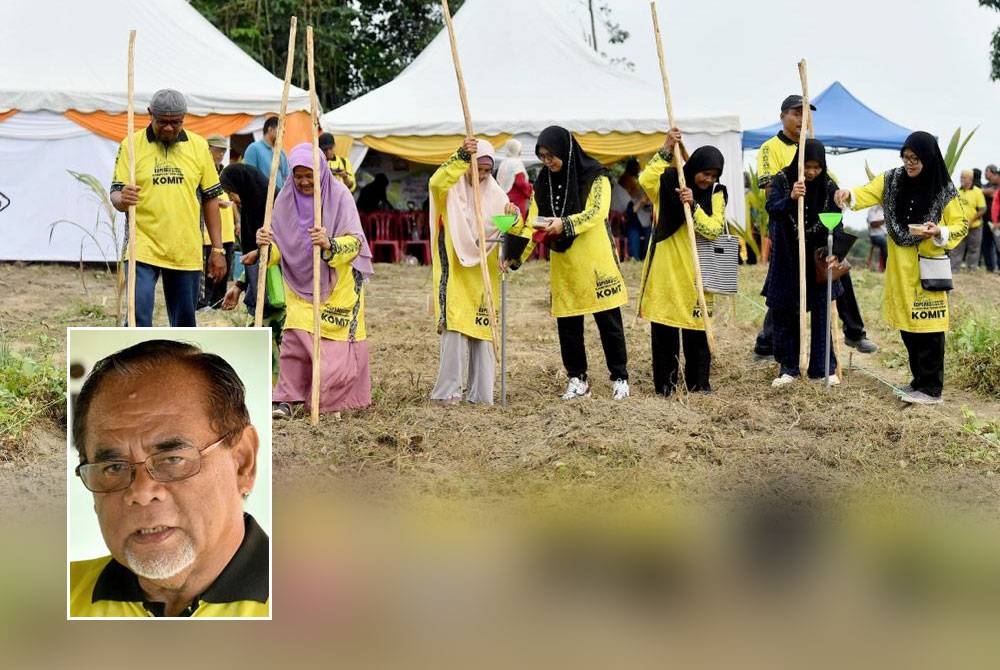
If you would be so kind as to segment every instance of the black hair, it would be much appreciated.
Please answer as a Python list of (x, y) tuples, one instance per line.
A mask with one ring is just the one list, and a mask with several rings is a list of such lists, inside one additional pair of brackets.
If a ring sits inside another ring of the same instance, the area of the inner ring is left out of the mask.
[(265, 134), (272, 128), (276, 128), (278, 124), (278, 116), (271, 116), (266, 119), (263, 126), (263, 131)]
[(160, 339), (141, 342), (103, 358), (94, 366), (73, 406), (72, 438), (81, 462), (86, 462), (85, 439), (89, 409), (95, 397), (113, 377), (124, 377), (143, 374), (157, 368), (173, 364), (183, 365), (202, 378), (206, 395), (205, 406), (212, 408), (210, 424), (218, 434), (227, 436), (226, 443), (231, 445), (238, 432), (250, 424), (249, 412), (246, 406), (244, 384), (230, 364), (218, 355), (204, 352), (194, 344)]

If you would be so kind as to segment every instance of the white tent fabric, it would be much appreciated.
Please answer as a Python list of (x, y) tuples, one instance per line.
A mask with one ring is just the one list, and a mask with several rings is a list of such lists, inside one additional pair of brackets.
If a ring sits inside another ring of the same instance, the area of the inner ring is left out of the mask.
[[(10, 203), (0, 211), (0, 260), (66, 260), (114, 261), (116, 253), (107, 214), (100, 211), (96, 196), (69, 174), (66, 169), (94, 175), (110, 184), (110, 172), (119, 144), (89, 132), (55, 112), (38, 111), (17, 114), (0, 124), (0, 190)], [(123, 240), (124, 215), (117, 215), (119, 240)], [(53, 232), (51, 228), (56, 221), (73, 222), (90, 232), (90, 236), (69, 223), (58, 224)], [(39, 129), (41, 136), (35, 136), (31, 129)]]
[[(548, 125), (558, 124), (577, 133), (663, 133), (666, 129), (662, 84), (638, 78), (607, 63), (585, 45), (581, 37), (564, 29), (567, 0), (467, 0), (455, 16), (455, 28), (476, 134), (489, 135), (504, 133), (533, 138)], [(323, 127), (358, 138), (368, 135), (378, 137), (464, 134), (464, 125), (447, 33), (443, 29), (422, 53), (395, 80), (321, 117)], [(723, 182), (730, 185), (729, 215), (741, 222), (745, 218), (739, 120), (736, 115), (692, 115), (692, 110), (681, 108), (685, 115), (676, 121), (685, 134), (689, 150), (710, 142), (721, 149), (727, 160)], [(529, 155), (533, 150), (533, 141), (523, 148)]]
[[(184, 0), (89, 0), (85, 2), (66, 2), (62, 0), (5, 0), (0, 56), (0, 111), (8, 109), (121, 113), (127, 110), (127, 53), (129, 29), (137, 29), (135, 56), (135, 109), (144, 112), (153, 93), (160, 88), (174, 88), (186, 94), (191, 115), (248, 113), (256, 116), (275, 111), (281, 92), (281, 83), (208, 22)], [(308, 93), (293, 87), (289, 99), (289, 111), (309, 110)]]
[[(283, 83), (228, 40), (184, 0), (90, 0), (76, 3), (59, 0), (4, 0), (0, 40), (0, 110), (21, 110), (0, 122), (0, 250), (0, 260), (101, 261), (117, 257), (108, 225), (97, 223), (98, 205), (90, 191), (70, 175), (68, 170), (92, 175), (109, 187), (118, 145), (61, 116), (64, 111), (121, 113), (127, 111), (127, 62), (128, 30), (137, 29), (135, 60), (135, 111), (144, 112), (153, 93), (160, 88), (174, 88), (186, 94), (190, 115), (247, 114), (253, 117), (242, 132), (259, 131), (265, 114), (278, 111)], [(289, 112), (309, 109), (308, 92), (292, 87), (289, 100)], [(64, 223), (57, 226), (50, 239), (51, 223), (70, 220), (87, 231)], [(125, 215), (115, 217), (120, 232)], [(45, 48), (39, 49), (39, 36), (44, 36)]]

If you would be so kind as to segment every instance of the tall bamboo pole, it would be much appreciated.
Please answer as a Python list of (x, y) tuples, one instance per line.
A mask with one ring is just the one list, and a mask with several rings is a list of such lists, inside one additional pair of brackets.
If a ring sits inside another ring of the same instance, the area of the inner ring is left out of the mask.
[[(804, 371), (807, 365), (808, 345), (807, 330), (806, 293), (805, 266), (806, 262), (805, 227), (805, 198), (799, 198), (797, 206), (799, 277), (799, 363), (800, 371)], [(805, 159), (805, 147), (808, 130), (811, 119), (807, 77), (807, 67), (805, 59), (801, 59), (798, 65), (802, 89), (802, 126), (800, 131), (799, 144), (798, 181), (804, 181)]]
[[(136, 34), (135, 29), (129, 31), (127, 74), (127, 145), (129, 165), (129, 185), (134, 187), (136, 183), (136, 168), (134, 138), (134, 57)], [(136, 327), (136, 310), (135, 303), (136, 281), (136, 205), (129, 205), (127, 209), (128, 229), (128, 265), (127, 298), (127, 323), (129, 327)]]
[[(282, 97), (279, 109), (278, 124), (269, 177), (264, 216), (263, 228), (270, 232), (277, 175), (283, 143), (285, 122), (291, 77), (293, 68), (297, 25), (297, 17), (291, 16), (288, 45), (288, 51)], [(258, 256), (257, 295), (256, 299), (254, 325), (258, 327), (262, 326), (265, 297), (266, 274), (268, 266), (269, 254), (269, 245), (260, 247)]]
[[(706, 336), (710, 352), (714, 352), (715, 348), (714, 335), (705, 296), (702, 274), (698, 258), (697, 249), (696, 234), (690, 204), (684, 203), (683, 208), (692, 257), (699, 306), (702, 314)], [(655, 2), (650, 3), (656, 44), (668, 120), (668, 133), (675, 127), (672, 101), (667, 70), (663, 51), (662, 40)], [(680, 188), (686, 188), (686, 181), (683, 169), (684, 165), (683, 153), (678, 145), (674, 152), (674, 160)], [(644, 285), (640, 289), (639, 302), (640, 306)]]
[[(491, 328), (492, 342), (495, 359), (499, 359), (498, 344), (499, 340), (496, 315), (493, 299), (492, 283), (487, 262), (485, 225), (482, 217), (478, 170), (475, 154), (470, 167), (470, 179), (472, 183), (473, 197), (477, 226), (481, 270), (484, 288), (484, 296)], [(474, 137), (473, 127), (466, 88), (460, 62), (452, 19), (447, 0), (441, 0), (443, 14), (449, 37), (454, 67), (457, 79), (467, 137)]]
[[(313, 28), (310, 24), (306, 30), (307, 62), (310, 93), (310, 102), (312, 134), (313, 174), (313, 214), (314, 226), (322, 228), (321, 169), (328, 169), (325, 164), (321, 164), (318, 137), (319, 120), (318, 99), (315, 82), (313, 35)], [(313, 245), (312, 250), (313, 280), (312, 303), (313, 308), (311, 414), (311, 425), (317, 425), (319, 421), (321, 363), (320, 332), (321, 328), (320, 309), (320, 276), (321, 268), (320, 247)]]

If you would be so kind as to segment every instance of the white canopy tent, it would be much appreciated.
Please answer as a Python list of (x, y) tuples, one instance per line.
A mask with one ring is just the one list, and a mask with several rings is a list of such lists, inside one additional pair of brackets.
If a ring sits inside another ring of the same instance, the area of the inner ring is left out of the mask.
[[(661, 82), (643, 80), (605, 62), (566, 27), (567, 0), (467, 0), (455, 16), (455, 29), (476, 132), (498, 143), (513, 135), (522, 141), (525, 157), (533, 159), (534, 140), (543, 128), (555, 124), (571, 129), (588, 152), (607, 163), (630, 155), (650, 154), (662, 141), (666, 123)], [(324, 129), (355, 138), (356, 144), (423, 162), (440, 162), (455, 149), (465, 130), (447, 33), (443, 29), (423, 52), (393, 81), (322, 116)], [(739, 118), (734, 115), (700, 115), (684, 106), (683, 96), (677, 96), (677, 109), (685, 115), (676, 121), (684, 132), (689, 151), (707, 143), (717, 146), (727, 158), (722, 182), (730, 186), (729, 216), (741, 222), (745, 216)], [(633, 40), (645, 40), (655, 50), (651, 30), (648, 36), (633, 35)]]
[[(116, 257), (110, 226), (95, 224), (99, 214), (97, 200), (66, 171), (90, 174), (108, 188), (127, 109), (127, 50), (129, 29), (137, 29), (135, 57), (135, 110), (143, 114), (154, 91), (172, 87), (186, 94), (189, 108), (186, 126), (199, 132), (246, 133), (260, 130), (266, 114), (278, 112), (283, 84), (204, 19), (186, 0), (89, 0), (85, 3), (56, 0), (5, 0), (0, 39), (0, 196), (0, 260), (109, 260)], [(308, 93), (293, 87), (289, 100), (289, 112), (309, 110)], [(50, 241), (50, 224), (60, 220), (75, 222), (94, 237), (71, 225), (58, 226)], [(39, 36), (44, 36), (46, 48), (39, 50)], [(125, 217), (117, 216), (120, 230)]]

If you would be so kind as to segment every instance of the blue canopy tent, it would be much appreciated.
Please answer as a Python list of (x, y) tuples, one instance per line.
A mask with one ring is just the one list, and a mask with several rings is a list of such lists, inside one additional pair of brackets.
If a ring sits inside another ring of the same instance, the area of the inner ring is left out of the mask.
[[(811, 101), (818, 109), (812, 114), (816, 138), (822, 141), (831, 153), (846, 153), (867, 149), (899, 149), (912, 131), (890, 121), (869, 108), (848, 91), (839, 81), (835, 81)], [(777, 134), (781, 127), (780, 122), (764, 127), (743, 132), (742, 149), (756, 149), (765, 141)]]

